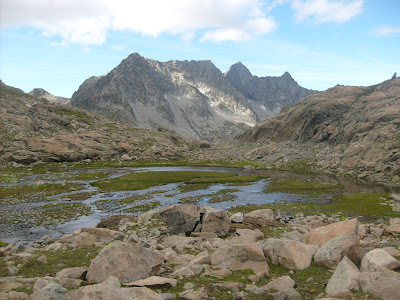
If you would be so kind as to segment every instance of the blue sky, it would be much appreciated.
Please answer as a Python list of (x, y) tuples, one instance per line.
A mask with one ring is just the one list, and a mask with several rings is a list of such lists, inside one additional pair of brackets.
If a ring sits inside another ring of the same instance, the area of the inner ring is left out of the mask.
[(143, 56), (161, 61), (176, 60), (211, 60), (222, 72), (226, 72), (231, 65), (239, 61), (246, 65), (254, 76), (280, 76), (287, 70), (302, 87), (324, 90), (337, 84), (350, 85), (372, 85), (390, 78), (394, 72), (400, 73), (400, 1), (396, 0), (188, 0), (131, 0), (0, 0), (0, 79), (5, 83), (22, 89), (27, 92), (36, 87), (44, 88), (54, 95), (69, 97), (87, 77), (103, 75), (109, 72), (131, 53), (137, 52)]

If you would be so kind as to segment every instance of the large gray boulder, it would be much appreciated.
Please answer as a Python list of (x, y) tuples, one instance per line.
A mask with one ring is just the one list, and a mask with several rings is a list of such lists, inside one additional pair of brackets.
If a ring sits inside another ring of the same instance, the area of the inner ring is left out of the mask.
[(357, 264), (361, 261), (362, 253), (360, 244), (358, 239), (356, 235), (342, 235), (332, 239), (325, 243), (317, 250), (315, 254), (314, 259), (315, 264), (319, 266), (323, 266), (329, 268), (337, 266), (344, 256), (347, 256), (353, 263)]
[(182, 233), (189, 234), (193, 232), (200, 221), (200, 207), (195, 205), (176, 204), (169, 207), (160, 212), (160, 215), (168, 226), (168, 231), (171, 235)]
[(365, 254), (361, 262), (361, 269), (360, 267), (361, 272), (385, 272), (386, 269), (393, 270), (400, 268), (400, 261), (396, 259), (385, 251), (381, 249), (374, 249)]
[(202, 222), (201, 231), (202, 232), (208, 232), (215, 233), (219, 236), (221, 237), (226, 236), (229, 231), (229, 230), (231, 223), (230, 219), (226, 211), (224, 210), (214, 210), (212, 211), (206, 211), (204, 214)]
[(246, 213), (245, 216), (248, 217), (259, 219), (265, 222), (274, 222), (275, 220), (275, 216), (272, 210), (270, 209), (259, 209), (261, 210), (256, 210)]
[(360, 274), (360, 284), (362, 292), (371, 294), (374, 296), (379, 297), (385, 300), (398, 300), (400, 293), (400, 274), (395, 272), (365, 272)]
[(295, 270), (302, 270), (306, 269), (311, 265), (312, 259), (314, 255), (317, 250), (317, 247), (292, 240), (287, 240), (272, 238), (265, 241), (262, 245), (263, 250), (266, 257), (271, 262), (276, 265), (278, 264), (288, 269)]
[(317, 246), (321, 246), (322, 245), (333, 238), (342, 235), (348, 235), (357, 234), (358, 230), (358, 223), (357, 219), (352, 219), (350, 220), (337, 222), (324, 226), (318, 227), (314, 229), (307, 233), (303, 240), (304, 243)]
[(66, 293), (67, 295), (68, 290), (61, 285), (53, 282), (34, 292), (31, 296), (31, 300), (67, 300), (67, 298)]
[(67, 300), (109, 300), (113, 299), (124, 300), (138, 299), (155, 300), (163, 300), (164, 298), (160, 295), (153, 291), (145, 287), (122, 288), (118, 278), (111, 276), (102, 283), (89, 286), (82, 287), (76, 290), (71, 291), (67, 295)]
[(349, 259), (345, 256), (339, 264), (333, 274), (331, 278), (330, 278), (326, 287), (326, 293), (331, 297), (347, 297), (351, 295), (353, 291), (359, 291), (360, 287), (359, 280), (360, 272), (354, 263)]
[(256, 273), (262, 273), (268, 275), (269, 273), (269, 268), (264, 255), (262, 248), (256, 243), (250, 244), (236, 244), (228, 245), (218, 248), (215, 252), (211, 254), (210, 258), (210, 262), (213, 268), (228, 269), (232, 271), (251, 269)]
[(90, 264), (86, 278), (89, 283), (100, 283), (106, 280), (110, 276), (114, 276), (118, 278), (121, 283), (126, 283), (149, 277), (156, 274), (164, 260), (163, 255), (157, 252), (149, 250), (137, 244), (132, 245), (125, 242), (117, 241), (106, 246)]

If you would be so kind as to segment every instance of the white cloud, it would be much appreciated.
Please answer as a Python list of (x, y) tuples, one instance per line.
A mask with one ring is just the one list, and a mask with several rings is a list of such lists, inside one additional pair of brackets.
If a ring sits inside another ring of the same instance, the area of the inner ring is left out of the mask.
[(387, 25), (383, 25), (379, 27), (374, 31), (376, 35), (376, 36), (380, 37), (382, 36), (386, 36), (394, 34), (400, 34), (400, 27), (395, 27)]
[(222, 41), (226, 40), (241, 41), (249, 39), (254, 36), (267, 34), (277, 27), (276, 21), (266, 16), (262, 0), (155, 0), (138, 1), (120, 0), (34, 0), (1, 0), (0, 5), (1, 28), (25, 26), (39, 28), (46, 36), (61, 36), (62, 44), (69, 43), (78, 43), (86, 45), (99, 45), (105, 42), (109, 30), (130, 30), (136, 33), (155, 37), (164, 33), (178, 35), (187, 40), (193, 39), (199, 31), (205, 31), (204, 40)]
[(309, 19), (316, 23), (334, 22), (339, 23), (343, 23), (349, 20), (353, 17), (361, 13), (363, 9), (364, 0), (354, 0), (350, 1), (340, 0), (308, 0), (304, 1), (298, 0), (294, 0), (291, 6), (295, 13), (296, 20), (300, 22), (305, 21)]

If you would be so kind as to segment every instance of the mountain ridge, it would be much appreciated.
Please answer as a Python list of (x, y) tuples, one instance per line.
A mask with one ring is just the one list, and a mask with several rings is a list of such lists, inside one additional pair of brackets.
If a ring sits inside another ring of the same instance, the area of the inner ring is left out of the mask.
[[(100, 77), (91, 77), (84, 81), (71, 98), (71, 104), (104, 115), (108, 118), (129, 124), (146, 128), (165, 128), (176, 131), (184, 135), (211, 141), (218, 140), (228, 140), (240, 132), (253, 126), (267, 115), (268, 108), (264, 108), (265, 112), (259, 107), (255, 110), (246, 97), (210, 60), (196, 61), (182, 61), (174, 60), (162, 62), (142, 57), (139, 53), (133, 53), (107, 74)], [(300, 100), (296, 98), (293, 102)]]

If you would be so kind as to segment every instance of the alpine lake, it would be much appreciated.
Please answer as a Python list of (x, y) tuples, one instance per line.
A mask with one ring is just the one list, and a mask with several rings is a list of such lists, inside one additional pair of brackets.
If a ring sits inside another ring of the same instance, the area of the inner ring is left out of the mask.
[(84, 227), (93, 227), (102, 220), (114, 215), (136, 215), (154, 209), (178, 203), (191, 204), (244, 212), (260, 208), (270, 208), (275, 212), (284, 211), (291, 214), (321, 214), (348, 217), (356, 217), (370, 221), (383, 222), (391, 217), (400, 217), (400, 213), (394, 212), (390, 205), (390, 193), (400, 193), (400, 188), (374, 184), (345, 177), (337, 177), (307, 172), (280, 171), (257, 168), (245, 168), (190, 166), (122, 166), (61, 164), (28, 168), (0, 168), (0, 242), (29, 245), (46, 235), (58, 237)]

